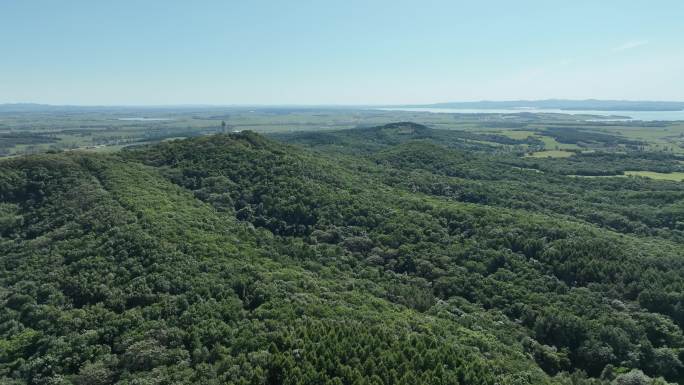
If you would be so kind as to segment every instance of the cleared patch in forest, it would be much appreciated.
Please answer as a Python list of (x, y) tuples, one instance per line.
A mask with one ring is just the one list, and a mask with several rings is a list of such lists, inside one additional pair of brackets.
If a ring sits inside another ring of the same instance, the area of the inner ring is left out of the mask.
[(645, 177), (658, 180), (683, 181), (684, 181), (684, 172), (679, 172), (663, 173), (648, 171), (625, 171), (624, 175), (633, 176), (638, 176)]
[(541, 158), (566, 158), (574, 155), (574, 152), (558, 150), (548, 150), (546, 151), (541, 151), (535, 152), (531, 154), (527, 154), (526, 157)]

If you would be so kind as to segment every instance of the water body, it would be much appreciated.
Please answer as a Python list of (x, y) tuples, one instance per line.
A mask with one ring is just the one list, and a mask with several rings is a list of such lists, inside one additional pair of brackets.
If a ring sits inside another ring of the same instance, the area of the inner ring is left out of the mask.
[(175, 119), (167, 118), (155, 118), (137, 117), (132, 117), (128, 118), (119, 118), (116, 120), (125, 121), (170, 121)]
[(466, 109), (444, 108), (379, 108), (379, 110), (392, 111), (424, 112), (437, 113), (468, 114), (506, 114), (529, 113), (551, 113), (575, 115), (593, 115), (594, 117), (584, 120), (592, 121), (684, 121), (684, 110), (680, 111), (602, 111), (580, 110), (543, 109), (529, 108), (507, 109)]

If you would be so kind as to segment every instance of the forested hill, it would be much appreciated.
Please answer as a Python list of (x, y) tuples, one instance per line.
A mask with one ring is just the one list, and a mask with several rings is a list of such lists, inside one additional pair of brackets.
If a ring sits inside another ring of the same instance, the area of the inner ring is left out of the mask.
[(0, 160), (0, 377), (3, 384), (361, 384), (645, 384), (684, 383), (684, 244), (684, 189), (680, 183), (632, 178), (572, 178), (577, 170), (599, 171), (631, 162), (679, 168), (676, 158), (597, 159), (597, 154), (578, 155), (574, 162), (541, 164), (500, 151), (473, 134), (435, 130), (408, 122), (345, 131), (278, 136), (278, 141), (250, 132), (166, 142), (107, 155), (69, 152)]

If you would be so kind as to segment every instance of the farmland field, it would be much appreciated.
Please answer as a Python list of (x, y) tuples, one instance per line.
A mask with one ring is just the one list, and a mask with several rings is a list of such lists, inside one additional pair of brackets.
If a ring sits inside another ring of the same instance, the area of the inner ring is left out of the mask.
[(536, 158), (566, 158), (574, 155), (574, 153), (573, 152), (557, 150), (548, 150), (544, 151), (540, 151), (536, 152), (526, 156)]
[(650, 171), (625, 171), (624, 175), (633, 176), (645, 177), (659, 180), (684, 181), (684, 172), (678, 172), (662, 173)]

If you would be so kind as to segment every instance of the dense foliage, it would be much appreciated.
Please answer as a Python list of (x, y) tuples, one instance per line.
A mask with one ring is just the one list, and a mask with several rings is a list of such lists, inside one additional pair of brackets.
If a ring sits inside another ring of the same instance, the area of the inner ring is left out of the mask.
[(640, 144), (638, 141), (630, 140), (617, 136), (601, 132), (594, 132), (572, 127), (561, 127), (558, 126), (545, 129), (544, 133), (556, 139), (559, 143), (572, 144), (579, 144), (607, 146), (613, 146), (624, 145), (636, 147)]
[[(250, 132), (168, 142), (111, 155), (64, 153), (9, 159), (0, 163), (0, 376), (6, 384), (313, 384), (645, 384), (684, 381), (684, 245), (684, 189), (679, 183), (632, 178), (569, 178), (562, 159), (542, 169), (463, 134), (404, 123), (364, 129), (278, 136), (282, 140), (303, 145), (309, 149), (282, 144)], [(620, 154), (601, 154), (619, 164)], [(651, 162), (648, 154), (633, 161)], [(588, 168), (593, 155), (582, 158)]]

